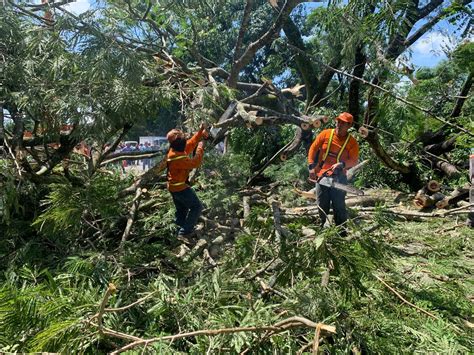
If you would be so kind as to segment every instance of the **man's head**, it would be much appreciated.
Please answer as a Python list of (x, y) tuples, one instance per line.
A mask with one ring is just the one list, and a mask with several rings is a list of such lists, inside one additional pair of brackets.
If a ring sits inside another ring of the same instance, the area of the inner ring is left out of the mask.
[(343, 112), (336, 117), (336, 132), (335, 130), (336, 135), (340, 137), (344, 137), (347, 135), (349, 128), (351, 128), (353, 124), (353, 117), (350, 113), (344, 112)]
[(184, 133), (184, 132), (178, 129), (174, 129), (170, 131), (169, 131), (167, 135), (167, 139), (170, 144), (170, 147), (176, 151), (181, 152), (185, 151), (186, 141)]

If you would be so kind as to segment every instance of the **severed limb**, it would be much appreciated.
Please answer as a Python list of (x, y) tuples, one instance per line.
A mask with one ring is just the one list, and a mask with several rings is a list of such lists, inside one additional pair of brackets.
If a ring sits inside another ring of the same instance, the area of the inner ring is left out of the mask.
[(212, 329), (201, 330), (173, 335), (159, 337), (148, 339), (143, 339), (137, 340), (123, 347), (118, 349), (111, 353), (113, 355), (121, 353), (139, 346), (146, 346), (149, 344), (165, 340), (172, 341), (184, 338), (200, 336), (214, 336), (222, 334), (230, 334), (242, 332), (268, 332), (268, 337), (291, 329), (300, 328), (309, 328), (313, 329), (320, 328), (321, 332), (325, 332), (325, 334), (336, 334), (336, 327), (334, 326), (313, 322), (307, 318), (295, 316), (286, 319), (269, 326), (255, 326), (230, 328)]

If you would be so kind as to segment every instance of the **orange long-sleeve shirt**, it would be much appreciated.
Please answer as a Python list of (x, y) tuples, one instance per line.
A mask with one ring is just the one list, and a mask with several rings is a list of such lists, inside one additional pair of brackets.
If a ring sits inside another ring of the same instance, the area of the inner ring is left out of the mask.
[(168, 189), (171, 192), (179, 192), (189, 187), (187, 181), (191, 170), (200, 166), (202, 162), (204, 150), (201, 146), (197, 148), (195, 156), (192, 158), (188, 157), (194, 150), (203, 136), (203, 131), (199, 130), (191, 139), (187, 140), (185, 150), (184, 152), (178, 152), (172, 149), (170, 149), (167, 155), (167, 159), (168, 171), (167, 175)]
[[(333, 165), (337, 162), (337, 157), (347, 137), (340, 138), (334, 133), (329, 153), (322, 167), (321, 164), (327, 149), (332, 129), (325, 129), (316, 138), (309, 149), (308, 156), (308, 165), (314, 167), (318, 177), (319, 177)], [(339, 162), (343, 162), (345, 165), (343, 171), (344, 175), (348, 169), (356, 165), (359, 157), (359, 147), (355, 137), (350, 136), (349, 140), (341, 155)]]

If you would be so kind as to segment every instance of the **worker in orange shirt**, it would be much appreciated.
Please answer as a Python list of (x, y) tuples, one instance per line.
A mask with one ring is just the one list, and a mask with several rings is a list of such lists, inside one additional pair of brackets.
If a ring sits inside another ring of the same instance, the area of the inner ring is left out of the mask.
[[(205, 125), (201, 124), (199, 131), (187, 140), (183, 131), (178, 129), (174, 129), (167, 133), (167, 137), (170, 147), (168, 152), (166, 161), (167, 167), (167, 183), (168, 189), (172, 196), (176, 209), (176, 223), (179, 227), (178, 236), (185, 238), (189, 238), (193, 236), (194, 232), (194, 228), (202, 211), (203, 207), (195, 192), (191, 187), (188, 180), (191, 170), (197, 168), (201, 165), (204, 153), (203, 138), (207, 138), (208, 134), (205, 129)], [(190, 156), (196, 148), (194, 157)]]
[[(356, 139), (347, 132), (353, 126), (353, 116), (349, 113), (343, 111), (336, 119), (336, 128), (323, 130), (316, 138), (309, 149), (308, 156), (308, 165), (311, 180), (316, 181), (324, 176), (331, 176), (336, 181), (340, 183), (347, 184), (347, 170), (357, 164), (359, 156), (359, 147)], [(335, 188), (321, 185), (316, 183), (316, 194), (319, 211), (321, 226), (325, 224), (330, 208), (331, 202), (333, 207), (335, 225), (343, 225), (347, 220), (347, 213), (345, 203), (345, 196), (346, 192)], [(344, 229), (341, 234), (346, 234)]]

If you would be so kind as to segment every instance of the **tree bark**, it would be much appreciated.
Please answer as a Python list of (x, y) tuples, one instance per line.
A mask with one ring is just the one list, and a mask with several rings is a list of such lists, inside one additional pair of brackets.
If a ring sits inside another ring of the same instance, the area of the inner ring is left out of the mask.
[(457, 136), (455, 136), (443, 142), (435, 144), (428, 145), (424, 147), (424, 150), (432, 154), (436, 155), (440, 155), (444, 153), (448, 152), (454, 149), (455, 147), (456, 140)]
[[(349, 100), (348, 111), (353, 115), (355, 123), (359, 121), (360, 105), (360, 88), (361, 84), (360, 81), (353, 79), (350, 84), (349, 91)], [(355, 55), (355, 66), (352, 74), (357, 77), (362, 78), (365, 72), (366, 58), (365, 54), (363, 53), (363, 49), (362, 45), (357, 47)]]
[(5, 137), (4, 130), (4, 118), (3, 107), (3, 103), (0, 103), (0, 145), (3, 145), (4, 141), (4, 135)]
[(302, 1), (296, 0), (287, 0), (284, 5), (275, 21), (265, 34), (264, 34), (257, 40), (249, 44), (240, 57), (236, 60), (234, 60), (230, 74), (227, 83), (230, 88), (235, 88), (238, 78), (240, 71), (251, 61), (258, 50), (264, 46), (269, 43), (282, 27), (283, 23), (296, 5), (297, 5)]
[(298, 28), (289, 16), (288, 16), (283, 26), (283, 29), (290, 43), (299, 49), (295, 57), (296, 64), (306, 89), (306, 106), (309, 106), (316, 94), (316, 89), (318, 86), (319, 81), (312, 61), (303, 53), (307, 51)]
[(460, 116), (462, 107), (468, 96), (470, 90), (472, 86), (473, 77), (473, 73), (471, 72), (468, 77), (464, 83), (458, 98), (454, 107), (450, 115), (450, 117), (454, 118)]
[(316, 91), (315, 95), (311, 101), (311, 105), (315, 105), (320, 104), (324, 97), (327, 88), (335, 72), (334, 68), (335, 69), (339, 67), (341, 63), (342, 56), (338, 55), (330, 61), (329, 67), (326, 68), (320, 77)]
[(457, 168), (457, 167), (449, 163), (434, 156), (430, 155), (426, 155), (425, 157), (429, 160), (431, 161), (435, 168), (436, 168), (440, 170), (449, 177), (456, 177), (460, 175), (460, 171)]
[(439, 201), (436, 205), (437, 208), (444, 208), (457, 204), (457, 203), (466, 199), (469, 197), (469, 186), (466, 187), (468, 188), (458, 188), (453, 191), (450, 195), (445, 197), (443, 200)]
[(380, 160), (388, 167), (398, 172), (402, 175), (402, 180), (414, 190), (418, 190), (424, 185), (420, 178), (417, 174), (414, 165), (409, 166), (399, 163), (392, 158), (385, 150), (380, 143), (378, 136), (375, 131), (370, 131), (366, 139), (373, 151)]

